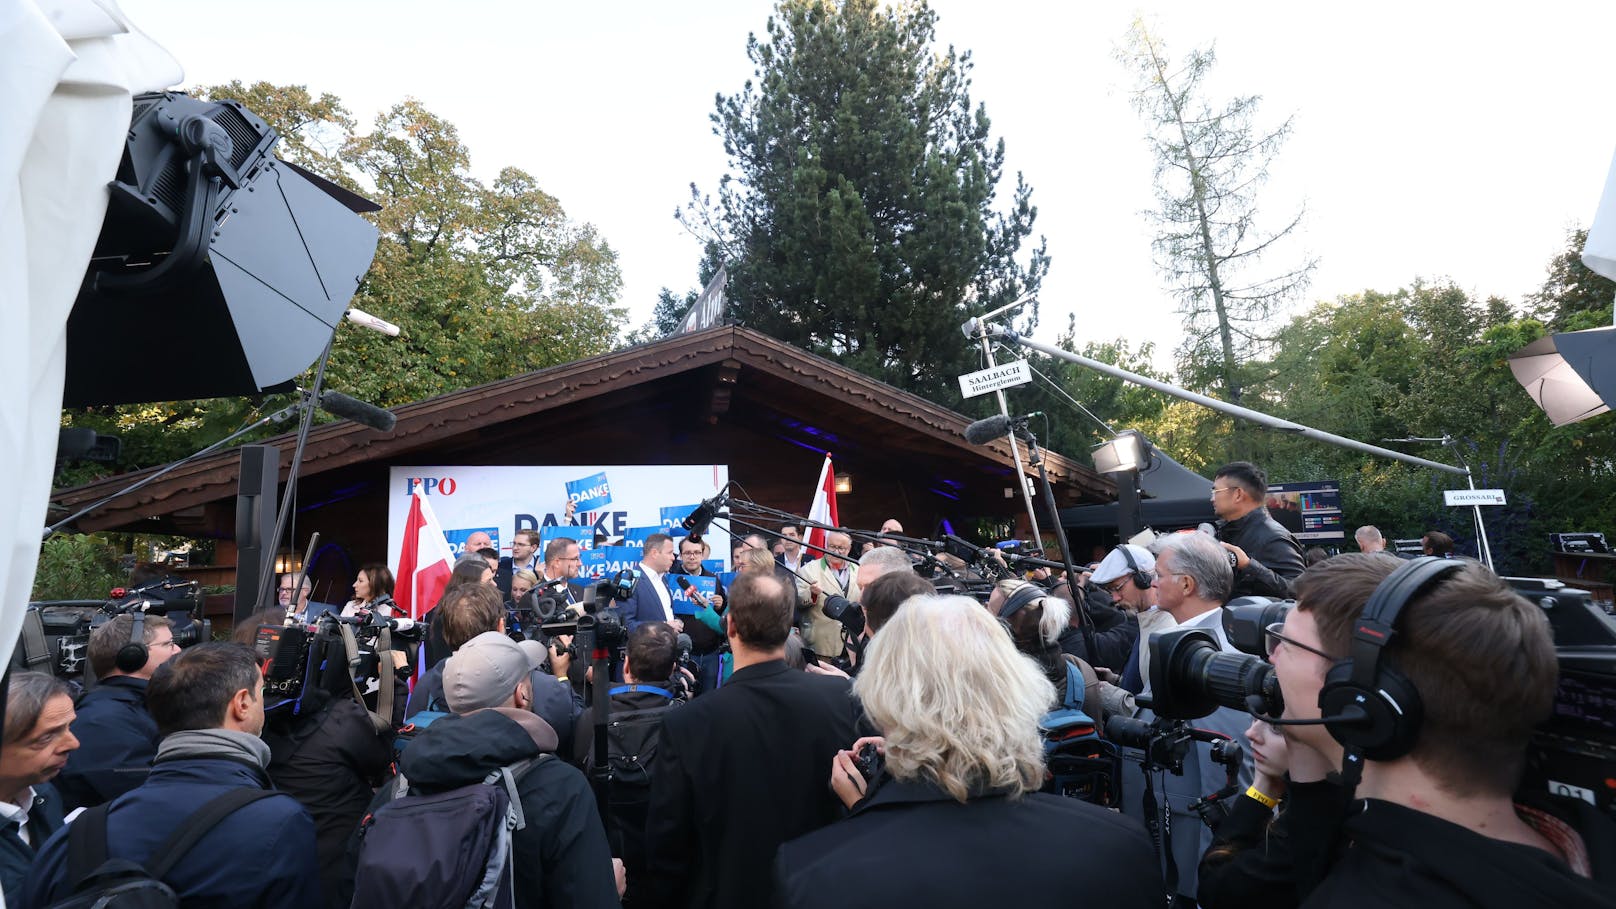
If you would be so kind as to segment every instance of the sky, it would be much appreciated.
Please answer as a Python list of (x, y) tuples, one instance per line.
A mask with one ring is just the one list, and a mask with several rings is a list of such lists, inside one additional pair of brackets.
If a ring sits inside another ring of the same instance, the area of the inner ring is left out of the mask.
[[(1174, 301), (1151, 261), (1152, 160), (1128, 97), (1134, 84), (1113, 55), (1135, 15), (1145, 16), (1175, 55), (1213, 45), (1219, 61), (1207, 87), (1211, 96), (1262, 95), (1258, 124), (1295, 120), (1259, 204), (1276, 219), (1307, 208), (1291, 255), (1319, 258), (1311, 286), (1296, 308), (1369, 289), (1392, 291), (1416, 280), (1452, 280), (1478, 297), (1498, 295), (1515, 304), (1542, 285), (1549, 260), (1565, 248), (1567, 230), (1589, 225), (1616, 153), (1616, 118), (1608, 117), (1609, 49), (1616, 40), (1616, 2), (1538, 2), (1527, 4), (1229, 2), (1082, 3), (1023, 0), (936, 0), (939, 41), (973, 53), (973, 92), (1007, 146), (1007, 173), (1024, 173), (1054, 263), (1041, 291), (1040, 339), (1050, 341), (1075, 314), (1079, 340), (1155, 342), (1160, 366), (1182, 336)], [(477, 176), (490, 180), (504, 165), (523, 168), (576, 219), (595, 224), (617, 252), (624, 279), (621, 301), (636, 326), (649, 318), (661, 286), (680, 293), (695, 286), (700, 246), (672, 217), (696, 186), (712, 191), (728, 165), (709, 118), (717, 94), (735, 94), (753, 72), (745, 53), (748, 32), (762, 33), (773, 5), (765, 0), (588, 3), (388, 0), (285, 0), (272, 4), (185, 0), (122, 0), (125, 13), (180, 61), (190, 85), (263, 80), (337, 94), (363, 123), (409, 95), (459, 127)]]

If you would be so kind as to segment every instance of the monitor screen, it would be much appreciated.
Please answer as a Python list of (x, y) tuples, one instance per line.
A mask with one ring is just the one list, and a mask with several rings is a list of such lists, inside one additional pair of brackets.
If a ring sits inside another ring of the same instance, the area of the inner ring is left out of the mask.
[(1271, 515), (1301, 542), (1326, 541), (1344, 541), (1345, 535), (1340, 498), (1339, 482), (1334, 481), (1315, 481), (1296, 483), (1270, 484), (1267, 491), (1266, 504)]

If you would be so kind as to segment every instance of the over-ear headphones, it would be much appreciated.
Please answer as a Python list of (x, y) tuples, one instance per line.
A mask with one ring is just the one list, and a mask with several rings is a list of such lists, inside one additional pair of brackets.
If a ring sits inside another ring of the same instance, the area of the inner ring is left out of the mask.
[(149, 652), (144, 640), (144, 612), (138, 611), (133, 614), (133, 620), (130, 640), (119, 649), (115, 659), (116, 668), (125, 673), (135, 673), (144, 667), (149, 657)]
[(1154, 570), (1142, 570), (1132, 555), (1127, 545), (1121, 545), (1116, 548), (1121, 552), (1128, 566), (1133, 583), (1137, 589), (1142, 590), (1150, 588), (1153, 584), (1156, 576)]
[(1327, 674), (1318, 700), (1322, 718), (1355, 716), (1352, 722), (1326, 724), (1331, 734), (1340, 744), (1370, 760), (1387, 761), (1406, 755), (1415, 747), (1423, 717), (1423, 705), (1417, 690), (1397, 668), (1384, 662), (1383, 651), (1396, 635), (1396, 622), (1408, 603), (1465, 566), (1462, 561), (1423, 556), (1400, 566), (1376, 586), (1355, 624), (1348, 657), (1334, 664)]
[(1009, 620), (1011, 616), (1034, 601), (1049, 595), (1043, 588), (1030, 582), (1023, 582), (1006, 600), (997, 613), (996, 617), (1007, 633), (1014, 639), (1014, 633), (1010, 626)]

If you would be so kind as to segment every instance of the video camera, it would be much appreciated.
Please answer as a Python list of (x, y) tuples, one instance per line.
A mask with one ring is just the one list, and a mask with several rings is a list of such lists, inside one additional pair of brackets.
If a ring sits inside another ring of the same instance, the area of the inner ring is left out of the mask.
[[(572, 651), (574, 656), (586, 655), (594, 648), (614, 649), (626, 645), (626, 631), (621, 612), (614, 604), (630, 598), (639, 575), (634, 569), (623, 569), (610, 578), (601, 581), (586, 590), (582, 605), (585, 612), (575, 618), (544, 622), (540, 627), (545, 636), (575, 635)], [(552, 616), (561, 615), (553, 611)]]
[[(289, 708), (294, 715), (301, 712), (305, 695), (319, 689), (337, 696), (348, 696), (358, 685), (362, 691), (370, 680), (383, 674), (377, 652), (384, 630), (389, 639), (418, 642), (426, 626), (407, 618), (387, 618), (377, 613), (349, 618), (325, 612), (312, 622), (258, 626), (255, 643), (265, 683), (266, 710), (273, 712)], [(352, 630), (357, 658), (350, 662), (343, 628)]]
[(540, 635), (541, 627), (546, 624), (566, 621), (564, 614), (568, 606), (565, 594), (567, 579), (550, 579), (542, 582), (514, 603), (513, 608), (507, 610), (507, 632), (514, 640), (533, 639)]
[[(1554, 636), (1559, 669), (1551, 718), (1534, 730), (1521, 789), (1579, 798), (1616, 818), (1616, 796), (1607, 783), (1609, 768), (1616, 765), (1616, 625), (1584, 590), (1569, 587), (1559, 581), (1530, 578), (1504, 578), (1521, 595), (1545, 610)], [(1266, 627), (1283, 622), (1295, 602), (1261, 597), (1245, 597), (1224, 606), (1223, 625), (1228, 641), (1242, 653), (1223, 653), (1209, 633), (1191, 628), (1152, 635), (1150, 642), (1153, 710), (1162, 718), (1196, 719), (1222, 706), (1267, 716), (1281, 716), (1285, 707), (1272, 666), (1263, 658)], [(1138, 737), (1138, 730), (1130, 728), (1122, 734)]]
[(211, 640), (211, 623), (203, 615), (204, 596), (198, 582), (167, 576), (133, 587), (112, 589), (107, 600), (75, 600), (34, 602), (28, 605), (13, 662), (18, 668), (44, 671), (65, 679), (79, 679), (85, 675), (88, 665), (88, 642), (93, 631), (120, 615), (140, 613), (167, 616), (173, 623), (174, 643), (183, 648)]

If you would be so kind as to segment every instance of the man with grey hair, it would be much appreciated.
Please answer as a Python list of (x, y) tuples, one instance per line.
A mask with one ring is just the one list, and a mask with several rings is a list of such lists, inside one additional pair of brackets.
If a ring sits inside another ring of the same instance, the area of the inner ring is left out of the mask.
[(63, 825), (64, 811), (62, 800), (48, 782), (62, 770), (79, 744), (70, 728), (75, 716), (73, 698), (68, 684), (51, 675), (37, 672), (13, 672), (6, 695), (3, 741), (0, 751), (0, 881), (7, 905), (21, 905), (23, 880), (44, 842)]
[(879, 546), (862, 556), (858, 565), (858, 583), (861, 588), (865, 588), (877, 578), (890, 572), (913, 572), (913, 564), (905, 550), (889, 546)]
[(1354, 537), (1360, 551), (1365, 553), (1380, 552), (1385, 550), (1385, 541), (1379, 529), (1372, 525), (1365, 525), (1358, 528), (1355, 532)]
[[(1177, 629), (1194, 628), (1210, 634), (1225, 652), (1237, 652), (1229, 643), (1222, 624), (1223, 604), (1229, 599), (1235, 580), (1226, 549), (1211, 536), (1201, 532), (1187, 532), (1164, 536), (1155, 543), (1155, 587), (1157, 606), (1175, 620)], [(1172, 776), (1164, 783), (1172, 813), (1173, 849), (1179, 873), (1179, 892), (1193, 900), (1196, 890), (1198, 861), (1212, 844), (1212, 832), (1188, 807), (1190, 803), (1226, 787), (1227, 768), (1211, 759), (1212, 744), (1198, 741), (1186, 759), (1183, 776)], [(1252, 720), (1247, 713), (1223, 706), (1210, 714), (1193, 722), (1194, 727), (1219, 733), (1238, 745), (1245, 756), (1238, 774), (1241, 787), (1249, 785), (1254, 771), (1245, 732)], [(1131, 813), (1141, 807), (1124, 800), (1124, 812)], [(1142, 780), (1128, 780), (1123, 788), (1141, 785)], [(1153, 686), (1146, 677), (1144, 695), (1150, 695)]]
[(826, 599), (831, 596), (842, 596), (856, 603), (861, 593), (860, 567), (848, 558), (852, 545), (851, 537), (845, 533), (831, 532), (826, 535), (825, 552), (822, 557), (805, 564), (798, 574), (795, 587), (805, 615), (804, 641), (818, 656), (828, 659), (839, 659), (844, 653), (843, 628), (841, 622), (826, 615), (823, 608)]

